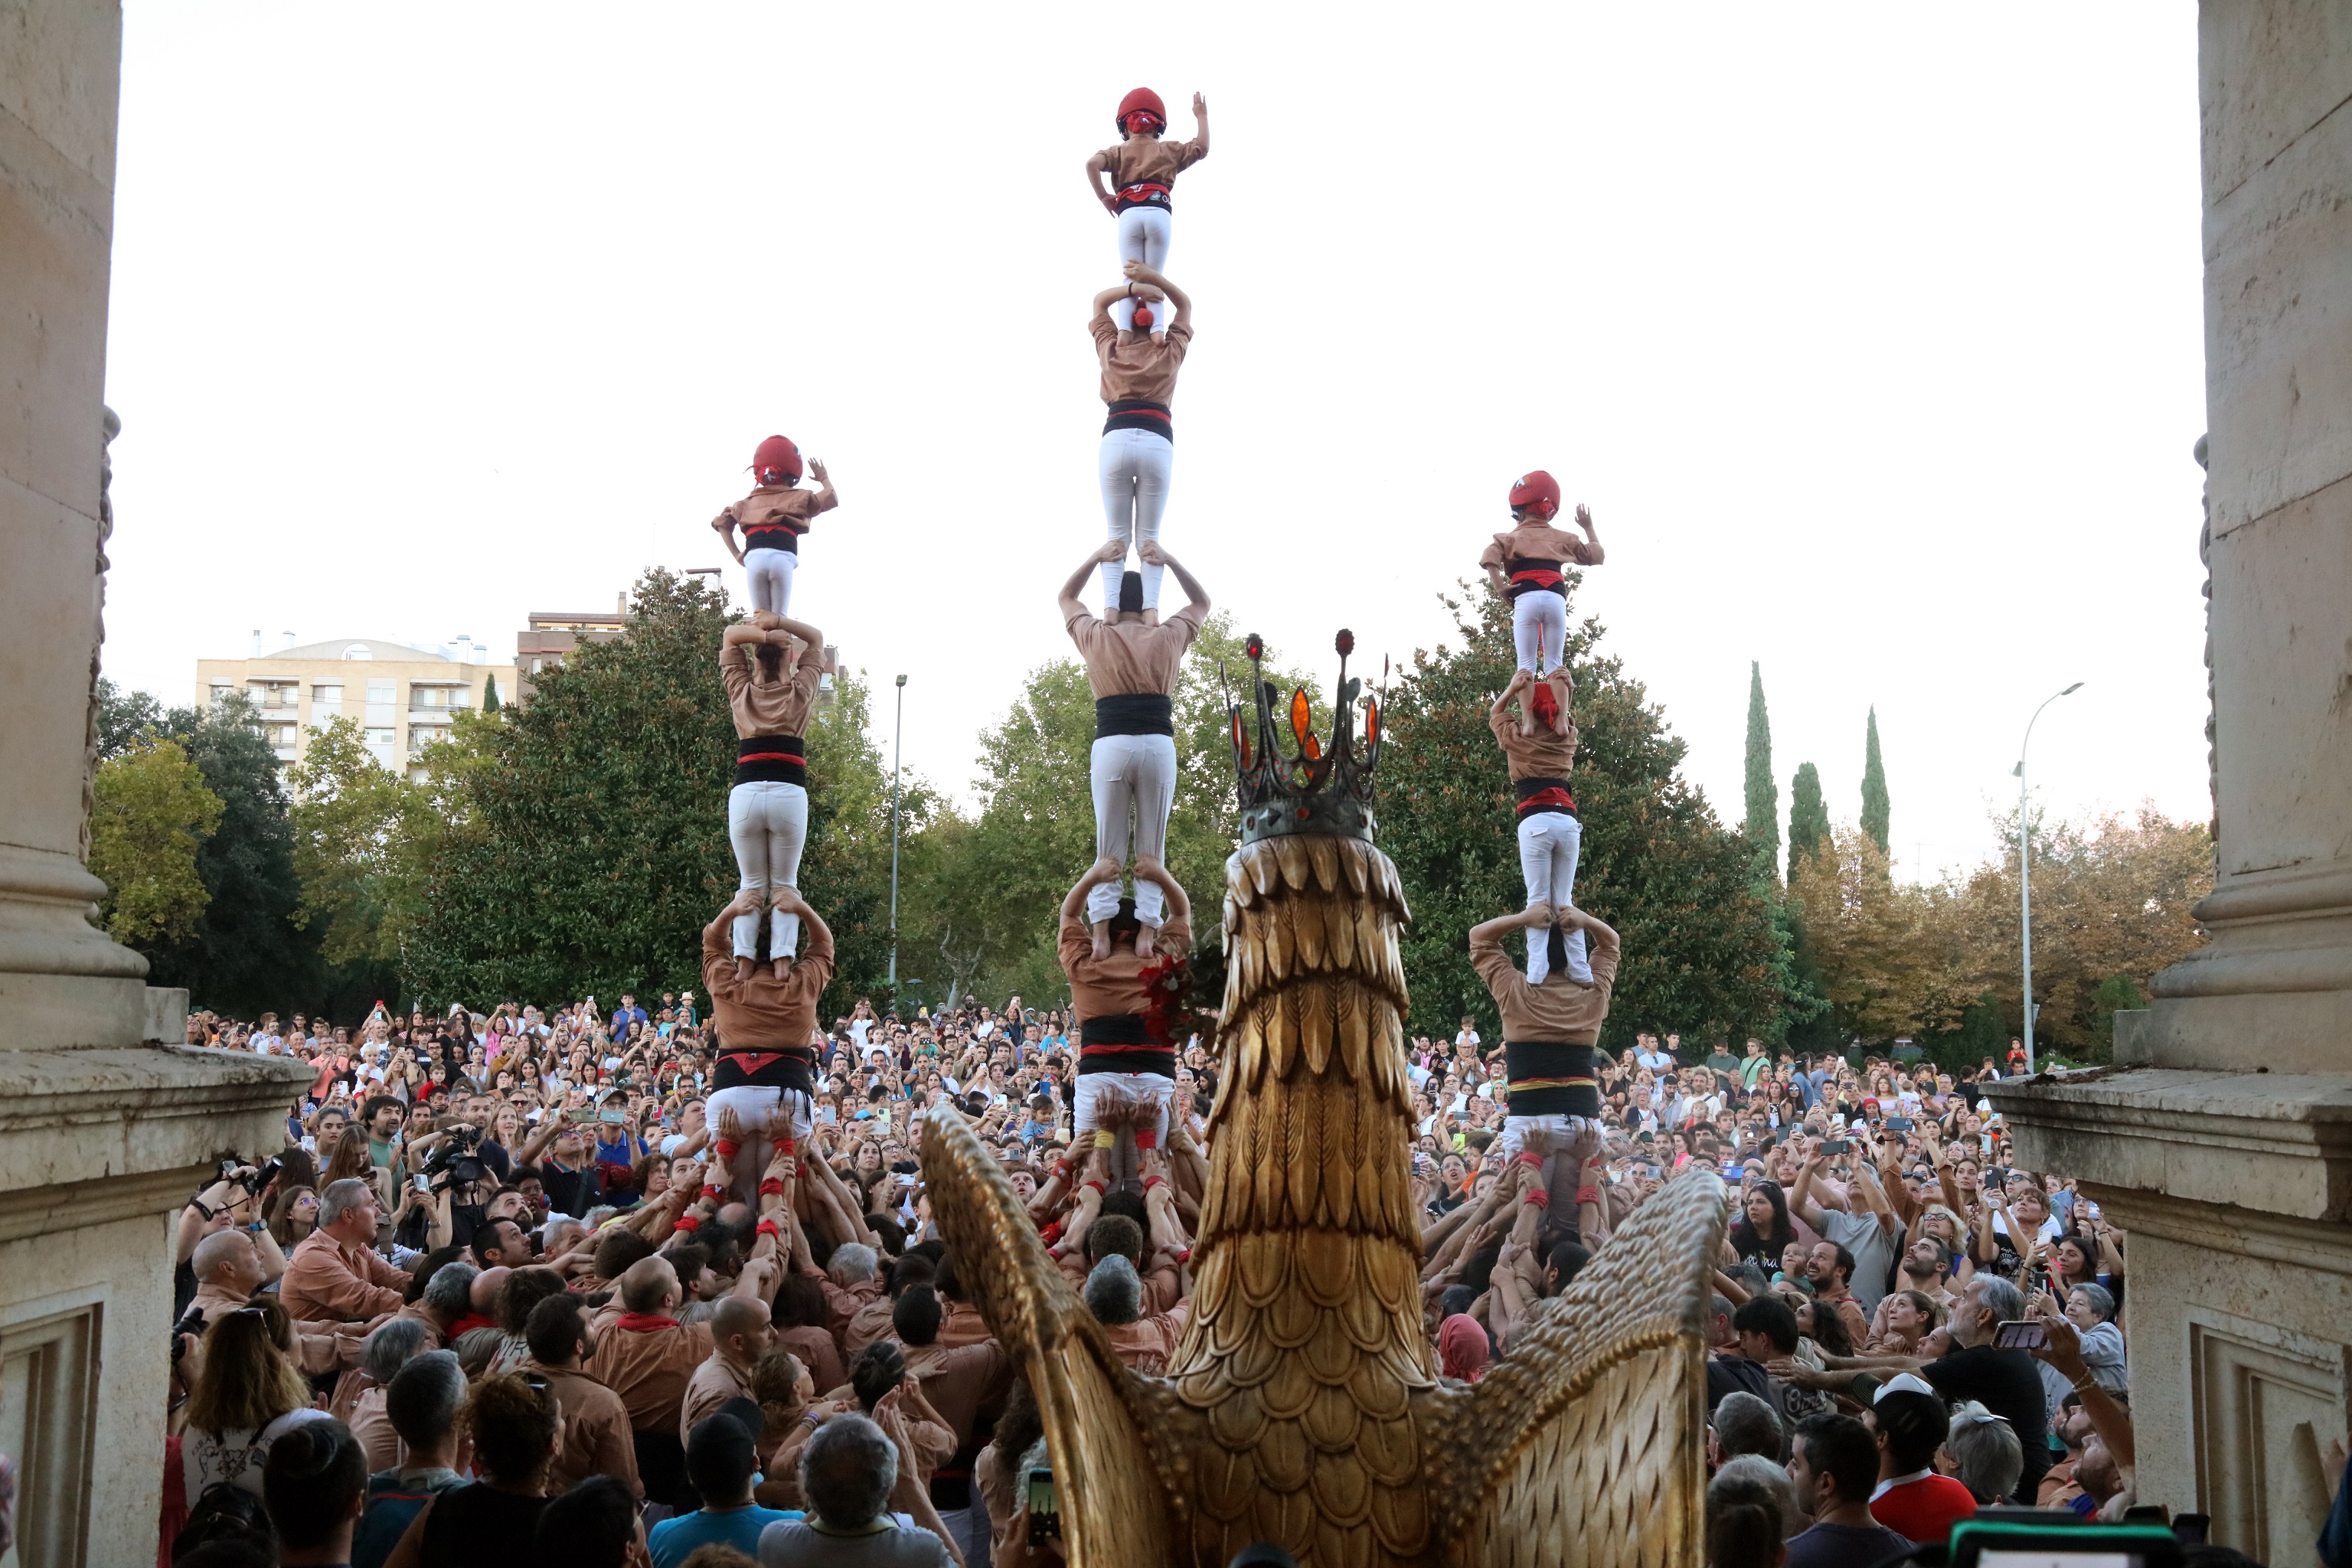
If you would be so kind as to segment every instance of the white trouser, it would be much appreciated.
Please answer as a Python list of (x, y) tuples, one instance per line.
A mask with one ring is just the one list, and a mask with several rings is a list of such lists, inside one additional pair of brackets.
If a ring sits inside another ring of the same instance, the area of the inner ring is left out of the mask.
[[(732, 785), (729, 797), (729, 835), (739, 867), (740, 889), (769, 891), (779, 886), (797, 888), (797, 873), (806, 837), (808, 802), (803, 784), (761, 780)], [(772, 910), (770, 957), (795, 955), (800, 923), (796, 915)], [(756, 956), (760, 911), (736, 916), (731, 930), (733, 953), (741, 957)]]
[(754, 609), (789, 616), (791, 594), (799, 555), (793, 552), (767, 548), (759, 548), (746, 551), (743, 563), (747, 574), (750, 595)]
[[(1154, 205), (1133, 206), (1118, 215), (1118, 243), (1119, 261), (1138, 260), (1155, 270), (1163, 270), (1171, 241), (1173, 222), (1170, 211)], [(1113, 302), (1110, 313), (1117, 327), (1122, 331), (1131, 330), (1135, 300), (1124, 299)], [(1152, 331), (1166, 331), (1173, 307), (1164, 301), (1153, 306)]]
[(1156, 1129), (1160, 1146), (1164, 1148), (1174, 1085), (1171, 1079), (1151, 1073), (1082, 1072), (1075, 1079), (1073, 1100), (1073, 1140), (1070, 1157), (1074, 1163), (1082, 1164), (1092, 1145), (1081, 1146), (1077, 1134), (1090, 1132), (1096, 1128), (1097, 1105), (1106, 1098), (1120, 1099), (1156, 1108)]
[[(1172, 473), (1172, 442), (1166, 437), (1149, 430), (1121, 429), (1105, 432), (1100, 443), (1099, 473), (1109, 540), (1135, 547), (1158, 538)], [(1107, 611), (1117, 607), (1123, 562), (1105, 562), (1100, 569)], [(1144, 608), (1156, 610), (1163, 567), (1140, 564)]]
[[(1506, 1163), (1517, 1157), (1528, 1131), (1539, 1127), (1550, 1131), (1550, 1152), (1545, 1157), (1539, 1173), (1561, 1223), (1576, 1225), (1575, 1192), (1584, 1159), (1589, 1158), (1601, 1137), (1601, 1123), (1592, 1119), (1562, 1113), (1506, 1117), (1500, 1144)], [(1565, 1161), (1559, 1155), (1574, 1152), (1578, 1158)], [(1577, 1147), (1583, 1139), (1591, 1141), (1584, 1147)]]
[(721, 1111), (733, 1111), (742, 1136), (740, 1151), (730, 1164), (731, 1195), (757, 1209), (759, 1183), (773, 1155), (773, 1145), (787, 1129), (796, 1141), (807, 1139), (814, 1123), (813, 1099), (803, 1091), (773, 1086), (739, 1085), (717, 1090), (709, 1097), (706, 1108), (714, 1140)]
[[(1580, 824), (1575, 816), (1560, 812), (1542, 812), (1518, 820), (1517, 838), (1528, 906), (1549, 902), (1555, 912), (1572, 906), (1574, 879), (1580, 849)], [(1530, 984), (1541, 984), (1549, 973), (1548, 929), (1528, 928), (1527, 979)], [(1564, 933), (1570, 978), (1590, 984), (1592, 979), (1586, 951), (1585, 934), (1581, 929)]]
[(1513, 603), (1513, 624), (1517, 668), (1540, 675), (1561, 665), (1565, 636), (1565, 595), (1544, 589), (1521, 593)]
[[(1167, 828), (1177, 773), (1177, 760), (1171, 736), (1150, 734), (1104, 736), (1092, 742), (1090, 776), (1097, 830), (1097, 854), (1125, 865), (1130, 843), (1129, 810), (1133, 810), (1132, 845), (1136, 857), (1164, 859)], [(1134, 881), (1138, 917), (1146, 926), (1158, 927), (1162, 921), (1164, 893), (1158, 884), (1139, 877)], [(1088, 894), (1087, 910), (1089, 924), (1111, 919), (1116, 912), (1120, 892), (1117, 880), (1097, 884)]]

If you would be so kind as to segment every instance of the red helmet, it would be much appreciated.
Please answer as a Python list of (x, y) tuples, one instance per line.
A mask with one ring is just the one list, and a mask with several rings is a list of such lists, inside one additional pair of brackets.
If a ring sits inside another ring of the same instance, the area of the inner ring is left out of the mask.
[(1131, 91), (1121, 100), (1115, 117), (1115, 125), (1124, 134), (1130, 131), (1129, 118), (1139, 114), (1149, 117), (1153, 130), (1163, 130), (1167, 122), (1165, 106), (1157, 93), (1147, 88), (1139, 88)]
[(1139, 331), (1148, 331), (1154, 323), (1155, 318), (1148, 303), (1138, 300), (1135, 305), (1131, 317), (1132, 329)]
[(1548, 727), (1556, 724), (1559, 710), (1558, 696), (1555, 687), (1548, 680), (1539, 680), (1532, 689), (1529, 702), (1530, 710), (1538, 722)]
[(1559, 484), (1546, 470), (1532, 470), (1517, 480), (1509, 491), (1509, 506), (1515, 511), (1532, 508), (1540, 518), (1549, 519), (1557, 514), (1559, 509), (1561, 492)]
[(770, 470), (781, 470), (795, 482), (803, 474), (803, 461), (797, 447), (790, 439), (780, 435), (768, 437), (758, 446), (751, 467), (755, 473), (763, 473)]

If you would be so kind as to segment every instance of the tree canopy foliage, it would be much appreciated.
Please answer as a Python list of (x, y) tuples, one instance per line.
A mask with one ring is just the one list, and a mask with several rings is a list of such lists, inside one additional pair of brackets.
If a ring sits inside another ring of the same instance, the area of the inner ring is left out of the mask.
[(194, 868), (207, 897), (193, 931), (129, 942), (150, 960), (150, 984), (188, 987), (193, 1005), (219, 1006), (249, 1016), (266, 1008), (322, 1005), (337, 986), (321, 963), (317, 937), (296, 914), (299, 891), (293, 867), (289, 806), (278, 760), (245, 695), (233, 693), (205, 710), (163, 707), (147, 693), (123, 693), (103, 679), (100, 684), (100, 753), (101, 761), (119, 756), (148, 736), (170, 739), (181, 747), (224, 807), (218, 825), (197, 847)]
[[(422, 905), (404, 952), (404, 970), (433, 998), (559, 997), (698, 988), (699, 931), (732, 895), (738, 879), (725, 828), (736, 742), (717, 660), (729, 610), (723, 591), (656, 569), (637, 584), (625, 637), (583, 646), (533, 681), (530, 700), (482, 718), (426, 757), (441, 784), (444, 824), (425, 874)], [(811, 823), (799, 886), (834, 931), (839, 952), (829, 1008), (879, 987), (887, 957), (888, 784), (866, 729), (868, 699), (863, 682), (843, 671), (806, 727)], [(919, 795), (909, 803), (919, 825), (929, 805)]]
[(151, 735), (136, 739), (100, 764), (95, 776), (89, 868), (109, 887), (100, 911), (108, 933), (126, 945), (194, 935), (211, 897), (197, 868), (200, 845), (215, 832), (225, 813), (224, 802), (206, 786), (203, 773), (176, 742)]
[(1777, 784), (1772, 769), (1769, 721), (1760, 675), (1760, 664), (1751, 660), (1751, 679), (1745, 742), (1744, 811), (1742, 831), (1756, 852), (1764, 874), (1769, 875), (1779, 858), (1780, 835)]

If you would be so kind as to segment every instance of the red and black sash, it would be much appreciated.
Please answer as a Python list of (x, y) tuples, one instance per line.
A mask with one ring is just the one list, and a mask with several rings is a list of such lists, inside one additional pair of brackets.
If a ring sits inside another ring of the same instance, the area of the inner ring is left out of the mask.
[(805, 785), (805, 762), (803, 738), (796, 736), (757, 736), (739, 739), (739, 752), (734, 783), (776, 782)]
[(1171, 186), (1160, 183), (1146, 181), (1121, 186), (1117, 195), (1116, 205), (1118, 211), (1123, 212), (1136, 206), (1153, 206), (1167, 211), (1172, 211)]
[(1514, 789), (1517, 798), (1517, 818), (1523, 820), (1532, 816), (1551, 813), (1578, 816), (1578, 809), (1564, 779), (1545, 777), (1528, 777), (1514, 782)]
[(722, 1049), (718, 1055), (713, 1079), (714, 1089), (723, 1089), (740, 1086), (773, 1087), (814, 1095), (814, 1051), (806, 1049), (771, 1051)]
[(1129, 735), (1173, 735), (1171, 697), (1158, 693), (1130, 693), (1096, 699), (1096, 738)]
[(775, 549), (797, 554), (797, 537), (807, 530), (807, 524), (786, 516), (771, 513), (758, 522), (742, 523), (746, 552), (755, 549)]
[(1111, 401), (1103, 431), (1106, 435), (1119, 429), (1139, 429), (1160, 435), (1172, 440), (1172, 416), (1168, 405), (1145, 399), (1119, 399)]
[(1600, 1114), (1592, 1047), (1548, 1042), (1506, 1041), (1508, 1115), (1516, 1117), (1559, 1114), (1596, 1117)]
[(1547, 592), (1563, 595), (1564, 576), (1559, 568), (1563, 563), (1537, 559), (1513, 559), (1507, 564), (1510, 595), (1514, 600), (1528, 592)]

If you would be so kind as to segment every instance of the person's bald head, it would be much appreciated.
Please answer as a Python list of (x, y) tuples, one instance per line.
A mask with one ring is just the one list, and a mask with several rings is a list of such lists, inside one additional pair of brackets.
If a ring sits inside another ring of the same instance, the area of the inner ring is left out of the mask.
[(667, 1259), (657, 1256), (641, 1259), (627, 1268), (619, 1278), (618, 1289), (624, 1307), (632, 1313), (664, 1313), (675, 1307), (683, 1296), (676, 1271)]
[(513, 1269), (504, 1267), (493, 1267), (482, 1270), (472, 1282), (469, 1300), (473, 1312), (488, 1316), (493, 1315), (499, 1292)]
[(713, 1343), (728, 1362), (748, 1372), (769, 1350), (772, 1338), (771, 1308), (755, 1298), (731, 1295), (719, 1300), (710, 1321)]
[(223, 1230), (202, 1237), (191, 1255), (191, 1268), (199, 1282), (247, 1296), (263, 1283), (263, 1271), (250, 1237), (241, 1230)]

